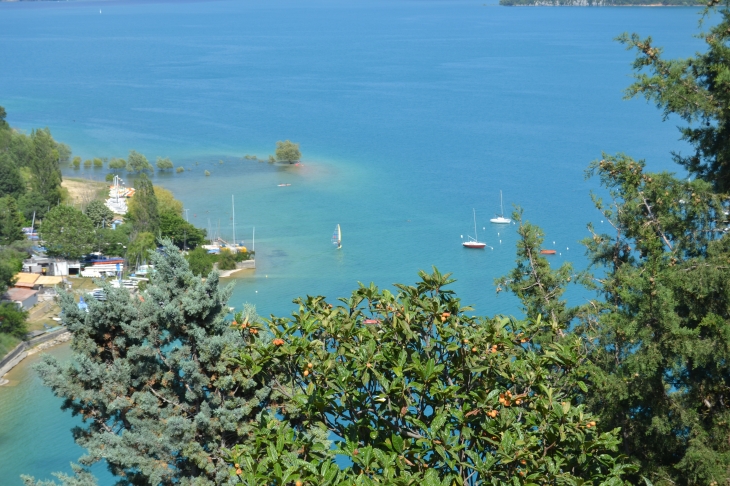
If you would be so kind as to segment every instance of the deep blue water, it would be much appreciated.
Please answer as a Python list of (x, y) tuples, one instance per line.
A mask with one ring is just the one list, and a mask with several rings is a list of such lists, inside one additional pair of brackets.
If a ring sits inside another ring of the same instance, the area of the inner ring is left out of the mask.
[[(488, 220), (499, 208), (499, 190), (503, 190), (505, 206), (522, 205), (527, 219), (544, 227), (548, 244), (562, 253), (554, 260), (586, 265), (578, 240), (586, 236), (586, 222), (602, 223), (588, 196), (597, 182), (584, 180), (584, 168), (603, 151), (646, 159), (650, 170), (674, 170), (669, 151), (683, 149), (674, 121), (662, 122), (660, 112), (642, 100), (622, 101), (622, 90), (629, 84), (632, 55), (611, 39), (627, 30), (649, 35), (671, 56), (687, 56), (702, 47), (695, 37), (699, 10), (688, 8), (508, 8), (463, 1), (260, 2), (231, 0), (210, 2), (74, 2), (0, 3), (0, 102), (13, 126), (26, 130), (46, 125), (82, 158), (123, 156), (133, 148), (153, 159), (165, 155), (188, 170), (182, 174), (155, 175), (155, 182), (171, 189), (189, 210), (189, 220), (202, 227), (219, 227), (223, 237), (231, 236), (231, 194), (236, 196), (236, 233), (249, 244), (255, 226), (258, 270), (237, 280), (231, 305), (253, 302), (261, 314), (288, 314), (294, 297), (307, 294), (345, 296), (359, 281), (388, 286), (395, 282), (415, 282), (417, 271), (434, 265), (455, 275), (457, 293), (480, 314), (520, 314), (514, 298), (495, 294), (493, 279), (510, 270), (514, 260), (514, 227), (489, 225)], [(48, 478), (52, 471), (64, 470), (81, 452), (67, 431), (75, 422), (24, 365), (18, 385), (0, 389), (0, 483), (18, 485), (20, 472)], [(266, 157), (283, 138), (301, 142), (304, 162), (302, 167), (277, 167), (241, 159), (245, 153)], [(472, 208), (476, 209), (480, 237), (495, 249), (463, 251), (460, 237), (473, 233)], [(343, 228), (343, 249), (337, 252), (328, 241), (337, 223)], [(103, 178), (106, 171), (66, 171), (66, 175)], [(582, 292), (571, 291), (573, 301), (586, 298)]]

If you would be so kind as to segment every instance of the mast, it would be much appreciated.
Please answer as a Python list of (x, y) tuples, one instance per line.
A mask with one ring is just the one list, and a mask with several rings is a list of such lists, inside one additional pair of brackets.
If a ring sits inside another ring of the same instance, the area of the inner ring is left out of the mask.
[(503, 203), (502, 200), (502, 190), (500, 190), (500, 201), (501, 213), (501, 217), (504, 217)]
[(235, 210), (234, 195), (232, 195), (232, 212), (233, 226), (232, 224), (233, 232), (233, 245), (236, 245), (236, 241), (235, 224)]
[(473, 208), (474, 223), (475, 231), (475, 241), (479, 242), (478, 241), (478, 236), (476, 223), (475, 214), (475, 209)]
[(255, 254), (255, 227), (253, 227), (252, 244), (252, 250)]

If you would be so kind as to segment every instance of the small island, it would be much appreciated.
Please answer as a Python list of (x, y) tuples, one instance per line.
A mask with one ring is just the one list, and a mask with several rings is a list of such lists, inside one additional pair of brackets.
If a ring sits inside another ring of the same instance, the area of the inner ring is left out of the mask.
[(500, 6), (559, 6), (582, 7), (625, 7), (629, 6), (644, 7), (675, 6), (704, 6), (704, 3), (693, 0), (627, 0), (499, 0)]

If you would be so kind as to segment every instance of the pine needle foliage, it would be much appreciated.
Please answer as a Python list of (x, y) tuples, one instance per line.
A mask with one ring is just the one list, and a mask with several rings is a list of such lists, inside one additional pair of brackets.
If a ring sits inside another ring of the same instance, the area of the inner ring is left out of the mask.
[(596, 205), (612, 228), (612, 234), (599, 234), (590, 226), (592, 236), (585, 241), (596, 276), (594, 282), (600, 298), (592, 302), (595, 313), (587, 318), (579, 331), (591, 347), (592, 381), (597, 393), (585, 394), (589, 407), (600, 415), (603, 424), (609, 428), (621, 428), (622, 451), (641, 465), (640, 474), (657, 484), (726, 484), (730, 477), (730, 398), (727, 387), (730, 369), (730, 239), (727, 235), (729, 198), (716, 193), (709, 182), (680, 180), (667, 173), (646, 173), (643, 161), (636, 161), (624, 155), (605, 156), (591, 165), (588, 175), (597, 176), (610, 193), (610, 202), (594, 197)]
[[(707, 44), (707, 50), (694, 56), (680, 59), (666, 59), (662, 57), (662, 49), (654, 45), (651, 36), (643, 39), (637, 34), (623, 34), (617, 40), (636, 51), (637, 56), (633, 64), (636, 81), (626, 91), (626, 98), (642, 96), (662, 110), (665, 120), (675, 114), (689, 124), (680, 128), (682, 139), (688, 142), (695, 150), (687, 155), (673, 153), (675, 161), (692, 173), (712, 183), (717, 191), (730, 192), (730, 90), (730, 73), (728, 66), (730, 59), (730, 11), (727, 4), (720, 10), (720, 20), (707, 31), (697, 35)], [(708, 5), (716, 5), (721, 2), (713, 0)]]
[(536, 337), (538, 341), (553, 340), (564, 335), (570, 324), (583, 310), (579, 307), (569, 307), (562, 296), (570, 283), (579, 283), (585, 276), (581, 273), (576, 273), (571, 263), (565, 262), (558, 269), (553, 270), (547, 258), (541, 254), (544, 235), (542, 229), (524, 220), (522, 209), (517, 209), (511, 217), (517, 224), (518, 241), (516, 267), (507, 275), (495, 280), (497, 292), (508, 291), (516, 295), (521, 301), (524, 314), (533, 317), (540, 316), (545, 327), (540, 336)]
[[(252, 339), (241, 334), (226, 318), (231, 288), (220, 288), (217, 273), (212, 273), (204, 280), (192, 274), (185, 259), (170, 241), (164, 241), (161, 251), (151, 253), (150, 259), (156, 268), (146, 289), (138, 294), (104, 285), (107, 301), (99, 302), (89, 298), (89, 313), (78, 309), (71, 294), (64, 294), (61, 299), (65, 323), (73, 334), (73, 361), (64, 364), (47, 355), (36, 369), (45, 384), (64, 400), (63, 408), (81, 417), (84, 423), (73, 431), (76, 442), (89, 452), (79, 461), (84, 467), (104, 459), (120, 485), (219, 485), (233, 482), (222, 450), (248, 440), (261, 411), (282, 401), (284, 396), (271, 387), (272, 378), (266, 369), (257, 373), (223, 358), (228, 347), (247, 350), (253, 363), (259, 359), (256, 343), (268, 339), (263, 333)], [(254, 309), (246, 308), (245, 319), (255, 327), (259, 324)]]

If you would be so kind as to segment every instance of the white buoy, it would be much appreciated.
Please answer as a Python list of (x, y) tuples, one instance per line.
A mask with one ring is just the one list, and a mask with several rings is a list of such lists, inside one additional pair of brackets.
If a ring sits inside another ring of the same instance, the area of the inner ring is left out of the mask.
[(553, 245), (554, 244), (557, 242), (553, 241)]
[(601, 220), (601, 224), (605, 223), (603, 222), (605, 221)]
[(498, 231), (498, 236), (500, 236), (500, 233)]
[(568, 249), (570, 248), (566, 247), (566, 251), (570, 250)]
[(258, 293), (257, 289), (255, 292), (256, 293)]
[(461, 235), (460, 236), (463, 240), (463, 235)]
[(499, 240), (500, 245), (501, 244), (501, 240)]

